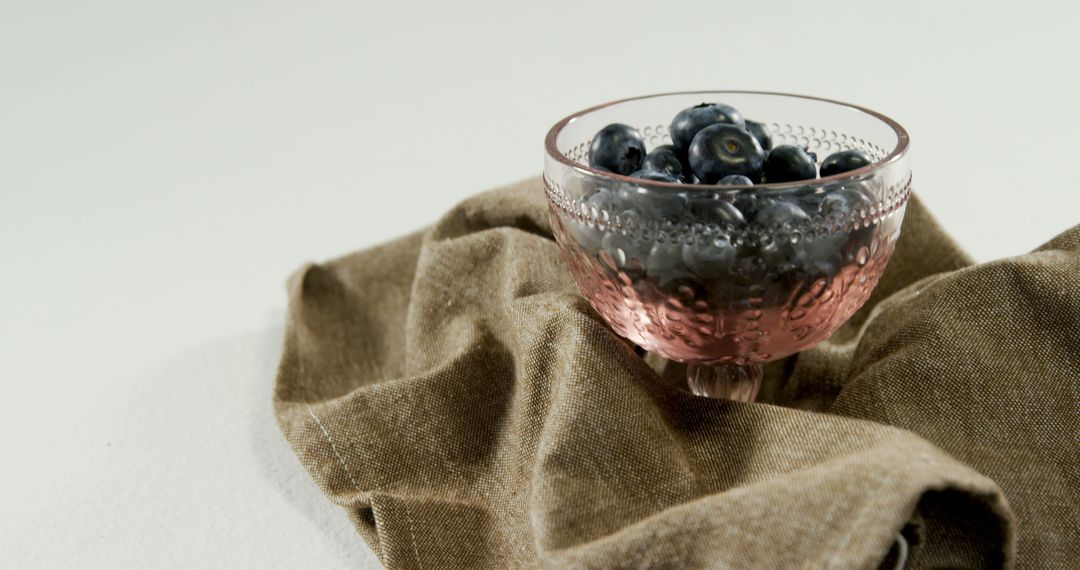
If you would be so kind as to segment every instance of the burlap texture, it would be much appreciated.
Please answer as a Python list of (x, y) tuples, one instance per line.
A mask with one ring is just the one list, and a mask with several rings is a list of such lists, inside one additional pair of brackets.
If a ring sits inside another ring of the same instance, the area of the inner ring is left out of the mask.
[(683, 373), (681, 365), (644, 360), (604, 326), (572, 286), (549, 231), (545, 198), (537, 179), (467, 199), (429, 229), (372, 249), (299, 270), (289, 281), (290, 316), (274, 399), (280, 427), (314, 480), (331, 499), (345, 508), (361, 534), (388, 568), (874, 568), (895, 561), (897, 532), (909, 546), (910, 568), (1078, 568), (1080, 560), (1080, 225), (1028, 255), (973, 266), (913, 198), (897, 252), (870, 302), (825, 344), (769, 367), (760, 403), (744, 404), (697, 398), (671, 388), (662, 378)]

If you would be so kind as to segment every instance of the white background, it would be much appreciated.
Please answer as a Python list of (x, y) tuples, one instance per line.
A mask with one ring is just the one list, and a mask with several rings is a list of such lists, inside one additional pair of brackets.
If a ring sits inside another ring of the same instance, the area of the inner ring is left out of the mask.
[(895, 117), (912, 132), (916, 189), (955, 237), (980, 261), (1024, 252), (1077, 222), (1080, 205), (1076, 56), (1080, 51), (1077, 4), (902, 2), (571, 2), (119, 1), (0, 1), (0, 435), (0, 559), (11, 568), (255, 567), (296, 568), (377, 567), (377, 562), (338, 510), (310, 482), (276, 429), (269, 404), (284, 312), (284, 277), (298, 265), (379, 243), (425, 224), (469, 194), (539, 173), (545, 129), (567, 113), (613, 98), (671, 90), (737, 88), (793, 91), (860, 103)]

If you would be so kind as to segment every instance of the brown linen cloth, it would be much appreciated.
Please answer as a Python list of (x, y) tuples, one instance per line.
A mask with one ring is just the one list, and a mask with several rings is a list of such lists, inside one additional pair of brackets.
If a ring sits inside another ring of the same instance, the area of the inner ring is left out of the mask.
[(279, 424), (306, 469), (330, 498), (342, 506), (383, 563), (390, 568), (873, 568), (899, 559), (900, 542), (910, 545), (908, 568), (1080, 568), (1080, 251), (1079, 225), (1029, 255), (973, 266), (914, 198), (908, 209), (898, 250), (869, 304), (821, 346), (769, 367), (760, 403), (744, 404), (693, 397), (670, 387), (663, 379), (683, 373), (682, 365), (657, 361), (652, 368), (604, 325), (573, 288), (550, 234), (542, 185), (532, 180), (470, 198), (421, 233), (320, 265), (303, 267), (289, 282), (289, 324), (274, 397)]

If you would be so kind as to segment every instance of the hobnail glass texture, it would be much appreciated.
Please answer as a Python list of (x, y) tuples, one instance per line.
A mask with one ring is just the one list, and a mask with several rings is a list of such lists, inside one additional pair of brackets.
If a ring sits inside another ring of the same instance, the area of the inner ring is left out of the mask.
[[(673, 360), (690, 363), (686, 389), (701, 395), (753, 400), (761, 381), (760, 365), (809, 348), (828, 337), (867, 301), (894, 250), (911, 187), (907, 134), (895, 121), (867, 109), (822, 99), (771, 93), (720, 91), (658, 95), (618, 101), (577, 113), (558, 123), (548, 134), (544, 176), (552, 227), (575, 284), (594, 309), (615, 332), (643, 348)], [(668, 122), (678, 111), (702, 102), (722, 102), (738, 108), (745, 117), (766, 124), (774, 143), (806, 146), (821, 161), (838, 150), (859, 149), (872, 156), (875, 164), (855, 171), (809, 181), (741, 187), (676, 184), (638, 180), (588, 168), (589, 139), (605, 125), (619, 121), (639, 128), (651, 149), (670, 142)]]

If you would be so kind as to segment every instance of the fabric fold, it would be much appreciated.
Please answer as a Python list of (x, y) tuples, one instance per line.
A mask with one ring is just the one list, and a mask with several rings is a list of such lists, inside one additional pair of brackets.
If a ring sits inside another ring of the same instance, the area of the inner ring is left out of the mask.
[(361, 534), (388, 568), (877, 568), (902, 533), (910, 549), (907, 567), (1066, 568), (1080, 560), (1077, 439), (1080, 435), (1080, 228), (1072, 229), (1032, 254), (974, 266), (913, 197), (895, 256), (869, 303), (830, 339), (809, 351), (769, 366), (759, 404), (696, 399), (663, 380), (683, 373), (684, 365), (641, 357), (597, 317), (572, 285), (550, 234), (543, 190), (535, 179), (466, 199), (428, 229), (375, 248), (299, 270), (289, 281), (289, 322), (273, 401), (282, 431), (322, 492), (345, 508)]

